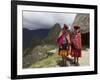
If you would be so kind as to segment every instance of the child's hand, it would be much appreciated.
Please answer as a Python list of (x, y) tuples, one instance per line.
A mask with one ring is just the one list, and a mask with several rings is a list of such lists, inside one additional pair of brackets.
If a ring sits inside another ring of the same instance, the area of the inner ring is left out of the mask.
[(62, 49), (62, 46), (60, 46), (60, 49)]

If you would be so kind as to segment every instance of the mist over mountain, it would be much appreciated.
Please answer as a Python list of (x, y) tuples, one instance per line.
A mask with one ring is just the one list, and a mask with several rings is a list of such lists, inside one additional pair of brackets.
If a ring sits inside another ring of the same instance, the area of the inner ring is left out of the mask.
[(62, 27), (64, 25), (62, 24), (67, 24), (68, 26), (72, 24), (76, 15), (76, 13), (69, 13), (65, 12), (67, 13), (57, 12), (48, 12), (44, 11), (46, 12), (42, 11), (44, 12), (40, 11), (23, 11), (23, 28), (26, 28), (32, 30), (33, 28), (33, 30), (37, 29), (52, 28), (52, 27), (55, 23), (59, 23)]
[(39, 40), (40, 43), (40, 40), (42, 44), (43, 43), (52, 44), (50, 43), (55, 44), (59, 33), (61, 29), (61, 28), (60, 24), (57, 23), (55, 24), (54, 25), (52, 28), (48, 29), (41, 29), (31, 30), (24, 28), (23, 29), (23, 49), (25, 49), (32, 45), (34, 45), (35, 42)]

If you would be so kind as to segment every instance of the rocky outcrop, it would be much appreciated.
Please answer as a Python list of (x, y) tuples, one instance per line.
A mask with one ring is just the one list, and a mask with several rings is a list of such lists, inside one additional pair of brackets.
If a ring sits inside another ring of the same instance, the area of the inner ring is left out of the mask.
[(39, 45), (37, 46), (30, 51), (28, 53), (26, 56), (23, 56), (23, 68), (27, 68), (28, 67), (32, 64), (38, 61), (47, 57), (48, 57), (49, 53), (48, 55), (48, 51), (54, 49), (54, 46), (50, 45)]
[(73, 23), (72, 27), (75, 25), (80, 25), (81, 31), (81, 33), (88, 33), (89, 31), (90, 25), (90, 21), (89, 14), (77, 14)]

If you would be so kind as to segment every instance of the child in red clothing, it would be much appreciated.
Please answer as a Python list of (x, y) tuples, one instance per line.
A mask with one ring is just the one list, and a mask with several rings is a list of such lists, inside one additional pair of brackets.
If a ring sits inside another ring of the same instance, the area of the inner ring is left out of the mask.
[[(68, 65), (65, 63), (67, 63), (66, 59), (69, 54), (70, 46), (71, 41), (70, 40), (70, 35), (68, 31), (67, 32), (68, 28), (68, 27), (65, 23), (64, 26), (60, 33), (59, 34), (57, 41), (59, 47), (59, 51), (58, 56), (59, 54), (62, 58), (62, 59), (64, 66)], [(70, 52), (71, 52), (71, 51), (70, 50)]]
[(81, 47), (82, 49), (81, 39), (80, 26), (74, 26), (74, 34), (71, 40), (72, 40), (72, 53), (71, 54), (73, 58), (74, 56), (74, 61), (78, 66), (79, 64), (79, 57), (81, 57)]

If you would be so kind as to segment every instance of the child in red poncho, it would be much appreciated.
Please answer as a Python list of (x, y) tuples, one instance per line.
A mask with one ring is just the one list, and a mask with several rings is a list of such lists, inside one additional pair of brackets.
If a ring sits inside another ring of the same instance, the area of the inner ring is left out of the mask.
[(62, 56), (62, 58), (64, 66), (66, 66), (67, 60), (66, 62), (66, 58), (69, 54), (70, 46), (71, 40), (70, 39), (70, 35), (68, 31), (67, 32), (68, 28), (68, 27), (65, 23), (64, 26), (59, 35), (57, 41), (59, 47), (59, 51), (58, 55)]
[(75, 62), (78, 66), (79, 64), (79, 57), (81, 57), (81, 50), (82, 48), (81, 39), (80, 26), (74, 26), (74, 34), (71, 40), (72, 40), (72, 53), (71, 54), (73, 58), (74, 56), (74, 64)]

